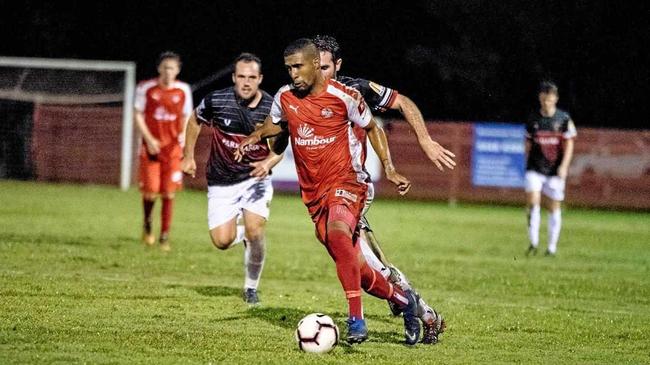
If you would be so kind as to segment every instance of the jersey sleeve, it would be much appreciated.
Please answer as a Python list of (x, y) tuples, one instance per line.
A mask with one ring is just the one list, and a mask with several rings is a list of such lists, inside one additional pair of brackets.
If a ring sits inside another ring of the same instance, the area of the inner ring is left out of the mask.
[(270, 116), (274, 124), (278, 124), (281, 122), (286, 120), (285, 114), (281, 104), (281, 96), (284, 91), (283, 89), (280, 89), (275, 95), (270, 111)]
[(346, 103), (347, 105), (348, 116), (349, 120), (357, 125), (362, 128), (365, 128), (370, 122), (372, 118), (372, 114), (370, 113), (369, 108), (365, 101), (363, 97), (359, 94), (357, 98), (350, 98), (350, 102)]
[(567, 115), (568, 121), (567, 119), (566, 125), (563, 131), (563, 138), (566, 139), (572, 139), (576, 137), (577, 135), (577, 131), (574, 124), (573, 120)]
[(391, 108), (397, 98), (398, 94), (396, 90), (386, 87), (369, 80), (361, 79), (357, 79), (361, 92), (367, 104), (375, 111), (384, 111)]
[(210, 102), (211, 98), (209, 93), (209, 95), (202, 99), (200, 103), (195, 110), (196, 116), (200, 124), (204, 124), (209, 125), (213, 119), (214, 109)]
[(187, 84), (183, 84), (183, 88), (182, 88), (185, 94), (185, 101), (183, 107), (183, 114), (184, 116), (188, 116), (192, 113), (193, 105), (193, 101), (192, 92), (190, 86)]
[(144, 84), (141, 84), (136, 87), (135, 93), (134, 108), (139, 112), (144, 112), (146, 104), (146, 93), (148, 89)]

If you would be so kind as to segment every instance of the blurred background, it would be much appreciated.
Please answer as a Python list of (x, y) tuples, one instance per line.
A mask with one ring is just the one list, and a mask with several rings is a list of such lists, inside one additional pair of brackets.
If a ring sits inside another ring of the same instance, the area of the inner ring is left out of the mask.
[[(568, 202), (586, 206), (650, 208), (650, 143), (648, 117), (650, 28), (647, 24), (650, 6), (642, 2), (585, 1), (503, 2), (472, 0), (426, 1), (201, 1), (190, 0), (174, 2), (132, 1), (91, 2), (77, 1), (2, 1), (0, 56), (125, 61), (134, 62), (136, 80), (154, 77), (157, 54), (172, 49), (185, 58), (181, 78), (194, 86), (195, 104), (209, 91), (231, 85), (229, 74), (222, 70), (243, 50), (258, 54), (264, 60), (264, 88), (272, 94), (288, 80), (282, 61), (282, 49), (295, 38), (324, 34), (334, 35), (343, 47), (343, 75), (366, 78), (396, 89), (414, 100), (430, 123), (431, 136), (458, 154), (461, 168), (443, 175), (426, 166), (414, 139), (397, 114), (384, 114), (391, 142), (406, 146), (395, 157), (416, 182), (414, 198), (516, 202), (523, 200), (521, 189), (503, 186), (476, 186), (472, 181), (473, 129), (477, 122), (523, 123), (528, 113), (537, 107), (536, 88), (540, 79), (553, 79), (560, 87), (559, 107), (568, 110), (577, 124), (579, 136), (569, 182)], [(97, 146), (106, 143), (104, 156), (116, 149), (124, 152), (121, 101), (124, 78), (121, 73), (93, 78), (90, 86), (85, 74), (59, 76), (76, 82), (57, 81), (55, 76), (30, 72), (31, 77), (60, 86), (49, 94), (63, 93), (70, 97), (63, 101), (5, 96), (30, 77), (15, 69), (1, 73), (5, 97), (0, 104), (2, 118), (2, 157), (0, 161), (0, 177), (118, 184), (113, 167), (120, 171), (120, 159), (97, 163)], [(94, 119), (103, 114), (101, 126), (113, 126), (113, 136), (70, 121)], [(64, 176), (61, 166), (71, 162), (89, 165), (83, 174)], [(77, 147), (60, 151), (62, 160), (55, 158), (53, 143), (70, 137), (66, 145)], [(91, 135), (99, 138), (87, 153), (79, 142)], [(95, 110), (86, 116), (89, 106), (115, 106), (113, 113)], [(79, 93), (84, 109), (76, 109), (74, 95), (83, 86), (88, 90)], [(89, 94), (116, 95), (102, 100), (89, 98)], [(393, 190), (379, 187), (389, 197)], [(106, 139), (114, 139), (117, 145), (107, 144)], [(51, 106), (65, 104), (64, 109)]]

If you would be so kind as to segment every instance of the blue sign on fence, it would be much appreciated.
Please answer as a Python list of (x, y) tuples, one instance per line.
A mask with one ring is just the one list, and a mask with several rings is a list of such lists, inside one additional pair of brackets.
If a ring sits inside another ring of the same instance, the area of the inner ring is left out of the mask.
[(525, 163), (525, 126), (516, 124), (490, 123), (474, 123), (473, 128), (474, 134), (471, 169), (472, 173), (472, 183), (476, 186), (485, 186), (519, 188), (524, 187)]

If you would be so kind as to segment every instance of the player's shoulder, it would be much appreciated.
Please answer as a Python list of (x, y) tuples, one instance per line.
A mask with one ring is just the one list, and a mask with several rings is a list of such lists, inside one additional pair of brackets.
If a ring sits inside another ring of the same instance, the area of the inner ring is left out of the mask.
[(142, 90), (147, 90), (157, 86), (159, 81), (155, 78), (151, 78), (153, 79), (148, 79), (140, 81), (137, 85), (137, 89)]
[(262, 100), (263, 102), (272, 101), (274, 97), (267, 92), (265, 90), (259, 89), (262, 95)]
[(570, 114), (566, 111), (558, 108), (556, 111), (556, 116), (559, 120), (560, 119), (565, 122), (567, 122), (572, 119), (571, 118)]
[(182, 89), (180, 90), (187, 91), (191, 91), (191, 88), (189, 84), (183, 81), (179, 80), (175, 80), (173, 84), (173, 88)]
[(354, 100), (358, 100), (361, 95), (359, 90), (349, 86), (337, 80), (329, 79), (327, 85), (327, 91), (331, 94), (343, 99), (347, 102), (350, 98)]

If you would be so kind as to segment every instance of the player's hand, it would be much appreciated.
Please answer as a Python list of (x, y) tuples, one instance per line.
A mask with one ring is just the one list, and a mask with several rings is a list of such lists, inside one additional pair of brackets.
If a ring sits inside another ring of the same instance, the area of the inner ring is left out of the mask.
[(444, 171), (443, 165), (450, 169), (454, 169), (456, 165), (455, 161), (452, 159), (456, 156), (452, 152), (444, 148), (438, 143), (428, 138), (428, 141), (420, 142), (420, 146), (427, 156), (437, 167), (440, 171)]
[(249, 165), (255, 168), (250, 172), (250, 176), (255, 177), (259, 180), (261, 180), (265, 178), (269, 175), (271, 169), (270, 168), (266, 160), (261, 161), (251, 162)]
[(195, 158), (184, 158), (181, 162), (181, 168), (184, 173), (191, 176), (193, 178), (195, 177), (196, 171), (196, 163), (194, 159)]
[(398, 191), (401, 196), (407, 194), (411, 187), (411, 182), (407, 178), (396, 172), (394, 168), (390, 168), (385, 171), (387, 179), (392, 183), (397, 186)]
[(252, 145), (258, 143), (261, 139), (257, 134), (253, 133), (247, 137), (240, 143), (238, 147), (235, 151), (234, 153), (234, 157), (237, 162), (241, 162), (246, 152), (246, 147), (250, 145)]
[(152, 137), (149, 139), (145, 139), (146, 149), (147, 147), (147, 152), (151, 155), (157, 155), (160, 151), (160, 143), (156, 138)]
[(557, 172), (558, 176), (559, 177), (563, 180), (565, 180), (568, 174), (568, 166), (560, 165)]

